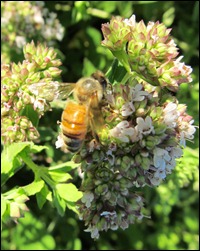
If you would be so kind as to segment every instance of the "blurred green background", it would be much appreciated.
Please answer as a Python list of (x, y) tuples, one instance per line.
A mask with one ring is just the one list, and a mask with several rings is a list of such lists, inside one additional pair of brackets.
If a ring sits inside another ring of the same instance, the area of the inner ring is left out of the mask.
[[(199, 77), (199, 1), (63, 1), (29, 1), (25, 2), (21, 1), (12, 2), (2, 1), (2, 43), (1, 47), (2, 57), (2, 63), (18, 62), (23, 60), (22, 48), (23, 44), (32, 40), (44, 42), (49, 46), (53, 46), (57, 51), (59, 57), (63, 63), (62, 67), (62, 80), (66, 82), (77, 81), (80, 77), (89, 75), (97, 69), (106, 72), (113, 60), (111, 53), (101, 45), (102, 38), (101, 24), (108, 22), (113, 15), (118, 15), (128, 18), (135, 13), (137, 22), (143, 19), (145, 23), (158, 20), (172, 29), (171, 34), (180, 49), (180, 55), (184, 56), (183, 61), (188, 65), (192, 66), (193, 70), (192, 76), (193, 82), (188, 85), (183, 83), (177, 96), (180, 103), (184, 103), (188, 106), (187, 113), (195, 119), (194, 125), (198, 125)], [(31, 197), (27, 204), (30, 210), (25, 214), (25, 218), (21, 218), (18, 224), (11, 222), (3, 224), (1, 250), (119, 250), (199, 250), (198, 199), (199, 190), (198, 171), (198, 128), (193, 142), (187, 142), (188, 147), (184, 151), (184, 157), (179, 162), (176, 168), (163, 184), (156, 189), (144, 188), (142, 192), (146, 200), (147, 213), (151, 215), (150, 219), (146, 218), (125, 230), (103, 232), (97, 241), (92, 240), (89, 233), (84, 232), (84, 225), (72, 211), (67, 210), (64, 217), (60, 217), (52, 206), (47, 202), (42, 210), (38, 209), (35, 197)], [(61, 119), (62, 105), (56, 104), (54, 110), (48, 113), (40, 120), (39, 129), (41, 136), (39, 144), (46, 145), (50, 148), (35, 156), (34, 161), (38, 164), (50, 166), (67, 160), (71, 157), (54, 148), (58, 130), (56, 121)], [(32, 181), (33, 175), (28, 169), (24, 168), (11, 178), (3, 189), (8, 190), (15, 186), (20, 186), (28, 184)], [(76, 172), (74, 172), (74, 182), (78, 186), (80, 181)]]

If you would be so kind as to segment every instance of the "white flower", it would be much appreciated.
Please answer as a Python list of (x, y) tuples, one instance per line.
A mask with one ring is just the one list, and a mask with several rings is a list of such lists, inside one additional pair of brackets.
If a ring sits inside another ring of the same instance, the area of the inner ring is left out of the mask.
[(7, 102), (3, 102), (3, 105), (7, 112), (8, 111), (9, 111), (12, 106)]
[(22, 48), (25, 44), (26, 42), (26, 38), (22, 36), (16, 36), (15, 41), (18, 48)]
[(166, 175), (165, 166), (162, 167), (157, 169), (157, 170), (154, 174), (154, 178), (158, 179), (162, 179), (166, 178)]
[(186, 139), (192, 139), (194, 138), (194, 134), (196, 130), (196, 129), (194, 125), (192, 125), (194, 121), (194, 120), (189, 121), (191, 122), (187, 122), (181, 121), (181, 122), (179, 126), (179, 130), (181, 131), (181, 136), (185, 138)]
[(46, 100), (42, 98), (37, 98), (34, 102), (34, 109), (38, 108), (39, 110), (39, 111), (43, 112), (45, 107), (46, 104), (47, 106)]
[(172, 147), (170, 150), (170, 156), (173, 158), (180, 158), (183, 154), (183, 150), (179, 147)]
[(36, 7), (32, 6), (33, 10), (34, 10), (33, 21), (38, 24), (43, 25), (44, 25), (44, 20), (42, 16), (42, 14), (37, 6)]
[(82, 196), (81, 200), (85, 205), (88, 209), (91, 205), (91, 201), (92, 202), (94, 198), (94, 194), (91, 192), (86, 192), (83, 194), (83, 198)]
[(135, 27), (136, 23), (136, 17), (137, 16), (133, 15), (128, 19), (124, 19), (123, 22), (129, 26), (134, 27)]
[(176, 165), (176, 160), (174, 159), (179, 158), (183, 155), (183, 152), (181, 148), (179, 147), (167, 147), (166, 149), (169, 153), (171, 159), (170, 160), (166, 160), (166, 172), (167, 174), (171, 173), (172, 169), (174, 169), (174, 168)]
[(166, 163), (166, 174), (170, 174), (172, 170), (173, 170), (176, 165), (176, 163), (175, 159), (172, 158), (169, 162)]
[(62, 40), (64, 36), (64, 32), (65, 30), (63, 26), (59, 25), (58, 26), (56, 30), (56, 34), (54, 35), (56, 35), (56, 39), (60, 41)]
[(147, 135), (151, 133), (154, 133), (154, 128), (152, 124), (152, 120), (150, 116), (147, 116), (145, 119), (145, 121), (142, 117), (138, 117), (136, 120), (137, 124), (137, 126), (135, 127), (138, 132), (142, 135)]
[(174, 71), (177, 72), (178, 75), (183, 76), (187, 76), (187, 82), (192, 82), (192, 78), (190, 74), (192, 73), (192, 67), (190, 66), (185, 65), (185, 63), (179, 61), (181, 61), (183, 57), (184, 56), (181, 56), (177, 58), (174, 62)]
[(45, 30), (43, 27), (42, 33), (45, 39), (49, 39), (52, 38), (52, 28), (47, 26), (45, 26)]
[(55, 143), (57, 149), (58, 148), (65, 146), (65, 143), (62, 136), (60, 135), (58, 135), (57, 140)]
[(90, 141), (89, 144), (89, 152), (92, 152), (96, 149), (100, 149), (100, 144), (94, 139)]
[(132, 114), (135, 110), (135, 108), (132, 102), (128, 102), (126, 103), (122, 106), (121, 111), (122, 116), (128, 116)]
[(111, 216), (115, 216), (116, 217), (117, 216), (115, 211), (111, 212), (107, 211), (103, 211), (100, 215), (100, 216), (104, 216), (105, 218), (109, 218)]
[(111, 165), (113, 165), (115, 161), (115, 155), (112, 154), (112, 150), (110, 149), (106, 152), (107, 158), (106, 156), (105, 160), (108, 160)]
[(153, 152), (154, 156), (153, 159), (153, 163), (156, 168), (165, 168), (166, 164), (166, 161), (169, 161), (171, 158), (168, 152), (169, 151), (167, 151), (164, 149), (156, 147)]
[(150, 179), (151, 184), (155, 186), (158, 186), (162, 180), (163, 179), (153, 177), (153, 178)]
[(137, 84), (136, 86), (130, 89), (131, 99), (131, 101), (140, 101), (144, 100), (145, 96), (147, 96), (149, 93), (146, 91), (142, 91), (143, 85), (141, 84)]
[(133, 131), (131, 135), (130, 136), (131, 142), (136, 142), (140, 140), (140, 134), (138, 130), (137, 131), (137, 127), (133, 128)]
[(173, 103), (168, 103), (166, 107), (164, 108), (163, 112), (164, 122), (168, 127), (172, 128), (176, 127), (177, 123), (177, 120), (180, 114), (178, 111), (177, 106), (177, 104)]
[(99, 237), (99, 232), (96, 226), (91, 226), (91, 225), (86, 229), (83, 231), (87, 232), (91, 232), (91, 238), (98, 239)]
[(121, 121), (117, 126), (110, 130), (110, 134), (111, 136), (116, 138), (123, 142), (127, 142), (131, 141), (129, 139), (134, 133), (134, 128), (130, 127), (129, 126), (129, 122), (125, 120), (123, 121)]

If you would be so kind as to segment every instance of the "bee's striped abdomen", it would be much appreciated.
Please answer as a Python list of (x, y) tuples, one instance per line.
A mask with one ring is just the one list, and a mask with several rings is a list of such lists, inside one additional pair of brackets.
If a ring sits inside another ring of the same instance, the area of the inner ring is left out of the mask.
[(72, 152), (77, 152), (80, 148), (87, 132), (88, 122), (87, 106), (71, 101), (68, 101), (65, 110), (63, 111), (61, 125), (63, 137), (63, 139), (66, 145), (68, 150)]

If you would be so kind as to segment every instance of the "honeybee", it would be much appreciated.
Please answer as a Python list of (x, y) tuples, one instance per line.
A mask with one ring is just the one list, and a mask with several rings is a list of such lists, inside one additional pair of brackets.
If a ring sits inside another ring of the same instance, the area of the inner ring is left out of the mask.
[[(84, 77), (80, 79), (75, 83), (65, 83), (51, 82), (51, 84), (42, 83), (32, 84), (29, 89), (29, 90), (43, 98), (47, 99), (48, 101), (52, 101), (58, 98), (62, 99), (68, 97), (64, 111), (62, 112), (61, 121), (60, 128), (61, 126), (61, 133), (60, 138), (64, 143), (68, 151), (74, 153), (78, 152), (81, 148), (84, 141), (89, 128), (92, 132), (94, 137), (98, 138), (97, 133), (101, 128), (103, 124), (103, 117), (101, 111), (101, 102), (103, 97), (104, 91), (107, 85), (107, 81), (104, 75), (99, 70), (90, 77)], [(69, 99), (70, 94), (73, 94), (73, 99)]]

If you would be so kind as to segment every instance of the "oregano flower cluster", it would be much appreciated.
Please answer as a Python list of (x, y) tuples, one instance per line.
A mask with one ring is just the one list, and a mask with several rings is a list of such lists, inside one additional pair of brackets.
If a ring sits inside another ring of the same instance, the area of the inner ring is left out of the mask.
[(160, 185), (173, 170), (176, 165), (176, 160), (182, 156), (186, 141), (194, 138), (195, 129), (192, 117), (186, 113), (187, 106), (179, 102), (172, 92), (177, 92), (181, 82), (191, 82), (191, 68), (180, 62), (182, 57), (177, 58), (178, 50), (174, 41), (169, 35), (170, 31), (161, 23), (148, 22), (147, 27), (143, 21), (136, 23), (134, 14), (130, 19), (124, 19), (120, 17), (113, 17), (110, 22), (102, 25), (102, 30), (104, 37), (102, 44), (112, 52), (114, 56), (127, 71), (128, 77), (124, 82), (115, 83), (111, 89), (107, 91), (102, 109), (106, 125), (100, 134), (100, 143), (89, 137), (79, 154), (75, 157), (75, 161), (80, 163), (84, 174), (81, 188), (84, 192), (79, 204), (80, 218), (85, 221), (86, 228), (93, 238), (98, 239), (100, 231), (115, 230), (119, 228), (125, 229), (137, 220), (147, 216), (143, 214), (144, 200), (137, 190), (145, 186), (154, 187)]

